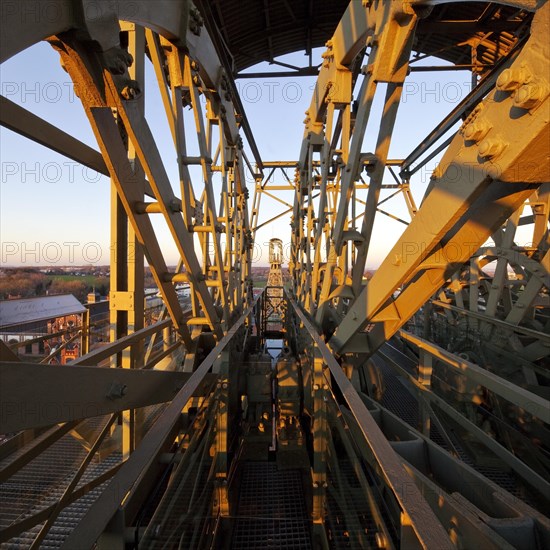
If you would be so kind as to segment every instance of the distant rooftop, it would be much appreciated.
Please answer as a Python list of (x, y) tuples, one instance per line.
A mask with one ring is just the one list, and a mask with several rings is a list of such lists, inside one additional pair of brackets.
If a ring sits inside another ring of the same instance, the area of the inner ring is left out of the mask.
[(23, 299), (0, 301), (0, 330), (8, 327), (55, 318), (67, 315), (84, 313), (86, 309), (72, 294), (60, 295)]

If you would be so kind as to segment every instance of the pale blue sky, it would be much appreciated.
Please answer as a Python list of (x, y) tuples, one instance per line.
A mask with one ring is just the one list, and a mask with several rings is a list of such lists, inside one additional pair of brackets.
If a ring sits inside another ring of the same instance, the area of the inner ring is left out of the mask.
[[(2, 128), (0, 134), (1, 187), (0, 192), (0, 222), (1, 264), (6, 265), (52, 265), (109, 264), (109, 180), (45, 148)], [(40, 43), (1, 65), (0, 86), (3, 95), (97, 149), (97, 145), (78, 99), (74, 94), (68, 75), (61, 68), (57, 54), (45, 43)], [(304, 113), (310, 102), (315, 78), (297, 78), (238, 81), (242, 99), (263, 160), (297, 160), (303, 133)], [(389, 158), (404, 158), (415, 146), (469, 91), (470, 77), (468, 72), (430, 73), (420, 72), (411, 74), (406, 84)], [(178, 182), (174, 150), (150, 66), (146, 78), (146, 115), (157, 141), (169, 175), (174, 183)], [(402, 232), (405, 225), (378, 214), (368, 266), (375, 267)], [(275, 235), (290, 243), (289, 218), (283, 218), (257, 232), (257, 260), (259, 265), (266, 262), (265, 244)], [(178, 258), (168, 232), (160, 220), (154, 223), (168, 264), (175, 264)], [(374, 106), (362, 151), (373, 151), (381, 105), (379, 100)], [(434, 160), (413, 179), (413, 192), (418, 204), (435, 165)], [(382, 207), (405, 220), (409, 217), (400, 194)], [(280, 212), (285, 207), (264, 196), (260, 221)], [(307, 59), (301, 52), (282, 58), (293, 64), (305, 64)], [(292, 204), (292, 193), (278, 192), (283, 199)], [(280, 68), (263, 64), (260, 68), (276, 71)], [(427, 60), (428, 64), (443, 64), (438, 60)], [(200, 176), (195, 183), (197, 191), (201, 186)], [(313, 52), (319, 60), (322, 49)], [(188, 139), (192, 150), (193, 142), (191, 134)], [(251, 199), (254, 185), (250, 181)], [(392, 191), (383, 191), (383, 198)], [(392, 183), (389, 173), (386, 182)]]

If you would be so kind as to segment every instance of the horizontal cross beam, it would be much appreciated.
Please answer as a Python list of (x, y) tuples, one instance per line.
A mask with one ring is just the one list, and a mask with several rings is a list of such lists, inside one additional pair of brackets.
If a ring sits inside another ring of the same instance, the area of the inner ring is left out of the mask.
[[(191, 377), (190, 373), (134, 369), (121, 369), (84, 366), (54, 365), (14, 362), (1, 362), (0, 367), (0, 403), (0, 433), (11, 433), (30, 428), (35, 428), (108, 414), (124, 410), (138, 408), (170, 401)], [(216, 375), (207, 375), (192, 395), (204, 395), (215, 379)]]

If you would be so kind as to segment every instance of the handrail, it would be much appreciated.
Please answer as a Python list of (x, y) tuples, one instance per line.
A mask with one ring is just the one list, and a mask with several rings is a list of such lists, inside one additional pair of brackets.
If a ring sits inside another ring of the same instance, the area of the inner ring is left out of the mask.
[(115, 514), (125, 496), (142, 474), (154, 460), (156, 455), (180, 418), (181, 412), (184, 407), (210, 369), (215, 361), (253, 310), (258, 298), (257, 296), (253, 303), (233, 325), (201, 363), (144, 437), (139, 446), (130, 456), (99, 497), (93, 504), (63, 544), (62, 549), (71, 550), (75, 548), (88, 548), (92, 547)]
[(350, 381), (346, 376), (333, 354), (312, 323), (293, 298), (287, 292), (287, 298), (302, 323), (315, 343), (350, 409), (377, 463), (385, 483), (394, 495), (406, 519), (410, 524), (416, 536), (421, 547), (428, 548), (449, 549), (453, 547), (445, 530), (411, 478), (405, 470), (400, 459), (386, 438)]
[(169, 319), (165, 319), (121, 338), (105, 346), (92, 351), (85, 355), (66, 364), (70, 365), (97, 365), (102, 361), (147, 337), (171, 325), (172, 321)]

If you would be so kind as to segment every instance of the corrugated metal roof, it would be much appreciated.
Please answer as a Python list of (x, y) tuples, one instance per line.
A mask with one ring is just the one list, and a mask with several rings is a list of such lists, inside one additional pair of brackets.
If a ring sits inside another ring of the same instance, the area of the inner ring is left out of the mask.
[(11, 326), (26, 323), (50, 319), (66, 315), (84, 313), (86, 309), (74, 296), (70, 295), (59, 295), (24, 299), (0, 301), (0, 329)]
[[(210, 33), (219, 38), (219, 47), (224, 49), (230, 64), (226, 69), (234, 76), (245, 69), (263, 61), (271, 62), (279, 56), (301, 50), (309, 53), (312, 48), (324, 46), (331, 37), (348, 5), (350, 0), (264, 0), (196, 0)], [(527, 32), (532, 13), (513, 7), (491, 2), (470, 2), (445, 3), (427, 8), (419, 21), (413, 50), (421, 54), (433, 55), (456, 64), (470, 64), (472, 57), (472, 47), (476, 48), (478, 60), (490, 66), (501, 57), (507, 54), (518, 38)]]

